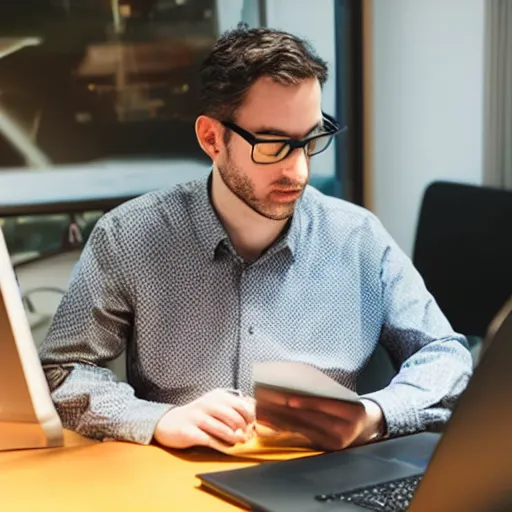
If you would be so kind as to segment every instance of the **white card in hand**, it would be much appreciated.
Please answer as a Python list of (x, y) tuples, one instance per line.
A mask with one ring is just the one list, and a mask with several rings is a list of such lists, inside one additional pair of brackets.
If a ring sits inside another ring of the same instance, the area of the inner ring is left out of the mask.
[(255, 363), (253, 367), (253, 384), (255, 387), (259, 385), (291, 393), (303, 395), (320, 397), (351, 402), (360, 402), (360, 398), (358, 394), (332, 379), (316, 367), (304, 363), (288, 361), (270, 361), (266, 362)]

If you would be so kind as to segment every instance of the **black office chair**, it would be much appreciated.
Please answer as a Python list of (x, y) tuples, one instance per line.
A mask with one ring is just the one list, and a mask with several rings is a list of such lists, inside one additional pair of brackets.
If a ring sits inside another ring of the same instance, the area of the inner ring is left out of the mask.
[[(491, 321), (512, 293), (512, 191), (445, 182), (434, 182), (426, 189), (422, 202), (413, 254), (413, 262), (425, 281), (427, 287), (433, 295), (455, 330), (467, 336), (471, 346), (484, 338)], [(360, 394), (386, 387), (398, 370), (386, 349), (380, 344), (358, 379), (357, 388)]]
[(380, 390), (388, 386), (392, 379), (397, 373), (399, 369), (388, 350), (382, 344), (378, 344), (374, 352), (364, 368), (358, 376), (356, 382), (356, 390), (361, 395)]
[(440, 181), (431, 184), (425, 192), (419, 218), (413, 256), (413, 262), (425, 281), (426, 285), (455, 330), (469, 337), (484, 338), (489, 324), (512, 293), (512, 191)]

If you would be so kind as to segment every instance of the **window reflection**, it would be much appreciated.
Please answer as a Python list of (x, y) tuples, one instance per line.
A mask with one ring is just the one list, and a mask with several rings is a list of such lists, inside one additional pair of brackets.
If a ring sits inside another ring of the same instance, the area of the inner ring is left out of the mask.
[(87, 211), (77, 214), (69, 214), (65, 213), (49, 215), (28, 215), (0, 218), (0, 223), (13, 264), (16, 265), (37, 259), (41, 257), (74, 250), (81, 249), (88, 238), (95, 224), (104, 213), (103, 211)]
[[(0, 172), (5, 169), (89, 163), (99, 161), (140, 161), (142, 173), (148, 159), (185, 159), (208, 162), (195, 139), (194, 124), (197, 113), (198, 65), (218, 37), (218, 23), (215, 0), (18, 0), (0, 4)], [(76, 215), (61, 210), (51, 215), (25, 215), (0, 219), (1, 224), (14, 265), (83, 246), (102, 211), (91, 211)], [(68, 198), (55, 197), (56, 205)]]
[[(103, 159), (180, 157), (205, 159), (195, 140), (193, 125), (197, 111), (197, 67), (218, 36), (215, 0), (19, 0), (0, 6), (0, 99), (2, 109), (9, 118), (20, 124), (31, 141), (55, 164), (86, 162)], [(12, 166), (12, 158), (3, 159), (0, 154), (0, 166)], [(33, 44), (22, 44), (30, 39)]]

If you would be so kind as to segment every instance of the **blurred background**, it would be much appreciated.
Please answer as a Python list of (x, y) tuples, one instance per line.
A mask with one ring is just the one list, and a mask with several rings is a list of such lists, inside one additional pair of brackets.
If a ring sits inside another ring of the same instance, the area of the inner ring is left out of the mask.
[[(510, 262), (512, 163), (512, 0), (234, 0), (18, 0), (0, 5), (0, 222), (20, 284), (36, 343), (42, 341), (85, 241), (99, 217), (122, 202), (146, 192), (209, 174), (209, 163), (196, 142), (193, 125), (197, 114), (198, 65), (220, 34), (243, 20), (250, 25), (285, 29), (310, 40), (330, 67), (330, 78), (324, 89), (324, 109), (349, 127), (348, 132), (313, 162), (312, 184), (325, 193), (360, 204), (374, 211), (402, 248), (411, 257), (455, 328), (477, 340), (483, 338), (487, 320), (512, 292), (510, 265), (500, 265), (501, 258)], [(482, 310), (478, 322), (467, 322)]]

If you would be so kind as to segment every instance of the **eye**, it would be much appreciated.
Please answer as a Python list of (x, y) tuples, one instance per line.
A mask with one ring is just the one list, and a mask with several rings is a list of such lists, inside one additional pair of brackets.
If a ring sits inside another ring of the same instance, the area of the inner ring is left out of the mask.
[(309, 156), (317, 154), (325, 150), (329, 145), (332, 139), (332, 135), (322, 135), (310, 141), (307, 146), (307, 152)]
[(262, 154), (268, 156), (277, 156), (286, 148), (287, 144), (278, 142), (271, 142), (267, 143), (260, 143), (256, 145), (256, 149)]
[(273, 142), (267, 143), (259, 143), (254, 146), (253, 157), (256, 162), (265, 163), (270, 163), (278, 161), (284, 158), (288, 154), (289, 150), (289, 146), (285, 143)]

